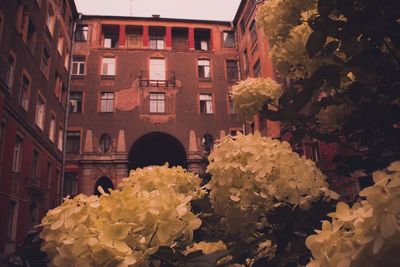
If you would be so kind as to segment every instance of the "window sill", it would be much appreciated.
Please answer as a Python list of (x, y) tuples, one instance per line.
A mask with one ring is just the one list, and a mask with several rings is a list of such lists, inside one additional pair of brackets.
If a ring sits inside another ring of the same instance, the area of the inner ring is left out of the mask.
[(214, 113), (200, 113), (200, 115), (206, 115), (211, 116), (209, 115), (214, 115)]
[(202, 82), (211, 82), (211, 78), (199, 78), (199, 81)]
[(97, 113), (104, 114), (112, 114), (115, 112), (113, 111), (100, 111)]
[(84, 79), (85, 78), (85, 74), (71, 74), (71, 79), (76, 79), (76, 80), (80, 79)]
[(100, 78), (103, 80), (114, 80), (115, 79), (115, 75), (106, 75), (102, 74), (101, 76), (100, 74)]

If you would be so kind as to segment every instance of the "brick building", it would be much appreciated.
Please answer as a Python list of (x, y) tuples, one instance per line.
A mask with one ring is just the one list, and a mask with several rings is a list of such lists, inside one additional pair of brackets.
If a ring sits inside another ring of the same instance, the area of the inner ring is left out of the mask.
[(0, 0), (0, 210), (1, 214), (0, 225), (0, 260), (20, 243), (28, 231), (38, 224), (46, 211), (59, 203), (63, 157), (62, 153), (63, 141), (63, 131), (65, 122), (68, 82), (68, 72), (74, 22), (77, 17), (76, 7), (73, 1), (59, 0)]
[(69, 109), (68, 128), (66, 134), (66, 161), (64, 185), (64, 195), (80, 192), (91, 194), (95, 193), (99, 184), (111, 189), (123, 178), (127, 176), (129, 169), (168, 162), (172, 165), (182, 165), (192, 171), (203, 173), (206, 165), (205, 157), (216, 139), (242, 129), (242, 124), (236, 117), (229, 96), (230, 87), (239, 79), (238, 58), (234, 32), (230, 22), (180, 19), (168, 19), (155, 16), (149, 18), (101, 16), (83, 16), (77, 26), (73, 51), (71, 89), (69, 97)]

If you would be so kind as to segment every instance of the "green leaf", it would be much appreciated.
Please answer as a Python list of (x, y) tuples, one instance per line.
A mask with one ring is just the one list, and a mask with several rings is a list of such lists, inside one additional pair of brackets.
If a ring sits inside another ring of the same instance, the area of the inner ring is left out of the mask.
[(317, 30), (313, 32), (312, 32), (309, 37), (306, 44), (306, 48), (309, 58), (311, 58), (315, 56), (323, 47), (325, 44), (327, 39), (327, 35), (325, 31), (323, 30)]

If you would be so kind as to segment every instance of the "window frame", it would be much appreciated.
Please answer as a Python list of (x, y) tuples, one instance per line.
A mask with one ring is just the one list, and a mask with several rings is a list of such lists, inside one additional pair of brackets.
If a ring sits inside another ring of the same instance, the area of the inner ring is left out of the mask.
[[(46, 101), (44, 97), (40, 94), (38, 94), (36, 103), (35, 116), (35, 123), (43, 132), (44, 128), (45, 122), (46, 104)], [(41, 101), (41, 106), (40, 104)]]
[[(240, 79), (239, 72), (238, 60), (236, 59), (227, 59), (225, 60), (226, 74), (227, 80), (231, 82), (235, 82), (239, 80)], [(235, 68), (231, 68), (233, 67), (228, 64), (232, 62), (234, 62), (235, 66)], [(235, 77), (232, 77), (231, 74), (234, 73)]]
[[(72, 75), (83, 76), (86, 74), (86, 56), (78, 55), (73, 55), (72, 58), (72, 66), (71, 73)], [(74, 68), (77, 71), (75, 72), (74, 73)], [(83, 72), (82, 70), (83, 68)]]
[[(70, 91), (69, 98), (69, 109), (68, 107), (69, 113), (75, 113), (79, 114), (83, 113), (83, 92), (81, 91)], [(72, 101), (76, 101), (76, 111), (75, 109), (71, 110), (71, 103)], [(73, 94), (76, 94), (76, 96), (71, 95)], [(76, 97), (79, 96), (81, 97)]]
[[(236, 46), (235, 32), (232, 30), (224, 30), (222, 33), (222, 43), (224, 48), (235, 48)], [(229, 34), (233, 34), (233, 43), (231, 44), (227, 43), (227, 40), (229, 36)]]
[[(19, 104), (22, 109), (23, 107), (23, 110), (28, 111), (29, 107), (30, 92), (31, 90), (32, 83), (30, 75), (24, 70), (22, 74), (21, 82), (20, 87)], [(29, 83), (28, 84), (28, 88), (24, 87), (24, 83), (26, 79)]]
[[(165, 114), (166, 112), (166, 93), (162, 92), (150, 92), (149, 95), (149, 113), (154, 114)], [(159, 97), (162, 96), (161, 98)]]
[[(211, 72), (211, 60), (207, 58), (201, 58), (197, 59), (197, 70), (198, 78), (201, 80), (211, 80), (212, 77)], [(201, 62), (208, 62), (208, 65), (202, 65)], [(205, 74), (207, 73), (206, 70), (208, 67), (208, 76)]]
[[(69, 129), (66, 133), (66, 138), (65, 153), (68, 154), (72, 154), (77, 155), (75, 154), (80, 154), (81, 150), (82, 135), (80, 130), (73, 130)], [(72, 144), (70, 143), (71, 141), (72, 143)], [(70, 139), (73, 138), (72, 140)]]
[(79, 42), (86, 42), (88, 41), (89, 31), (89, 26), (85, 24), (77, 24), (75, 34), (74, 41)]
[[(6, 73), (5, 79), (5, 83), (7, 86), (9, 91), (11, 91), (13, 89), (15, 81), (16, 65), (16, 57), (14, 52), (12, 51), (10, 51), (7, 63), (7, 68), (5, 73)], [(9, 69), (10, 58), (11, 59), (13, 60), (11, 69), (10, 67)]]
[[(113, 113), (114, 111), (114, 104), (115, 96), (114, 92), (107, 91), (103, 91), (99, 93), (99, 112), (102, 113)], [(103, 109), (103, 102), (104, 100), (105, 109), (104, 111)], [(111, 109), (109, 109), (109, 104), (111, 101)], [(112, 95), (112, 98), (108, 98), (107, 96), (109, 96)]]
[[(102, 57), (101, 60), (101, 71), (100, 75), (103, 76), (115, 76), (116, 74), (116, 57)], [(107, 64), (107, 73), (104, 72), (105, 68), (105, 64)], [(104, 62), (107, 60), (113, 60), (113, 62)], [(112, 66), (113, 64), (113, 68), (110, 69), (112, 70), (111, 72), (109, 67), (110, 65)]]
[[(213, 93), (199, 93), (198, 100), (199, 98), (199, 114), (204, 115), (212, 115), (215, 113)], [(211, 97), (208, 99), (202, 99), (202, 96), (206, 96)], [(202, 102), (204, 102), (204, 111), (202, 107), (203, 106)]]
[(49, 140), (55, 143), (56, 135), (57, 130), (56, 129), (57, 122), (56, 118), (56, 114), (52, 111), (50, 112), (49, 129)]
[(17, 134), (15, 138), (14, 148), (13, 150), (13, 154), (12, 171), (15, 173), (20, 173), (21, 171), (21, 165), (23, 150), (23, 138), (21, 135)]

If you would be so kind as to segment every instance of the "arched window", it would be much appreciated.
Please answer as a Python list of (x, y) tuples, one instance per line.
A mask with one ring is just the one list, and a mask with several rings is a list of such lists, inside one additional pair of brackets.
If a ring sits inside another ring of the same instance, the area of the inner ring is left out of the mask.
[(103, 134), (100, 139), (99, 144), (100, 151), (104, 153), (109, 152), (111, 149), (112, 144), (110, 143), (112, 142), (111, 137), (109, 134)]
[(208, 153), (210, 153), (213, 148), (214, 144), (214, 139), (212, 135), (208, 133), (207, 133), (203, 136), (202, 141), (202, 146), (204, 150)]

